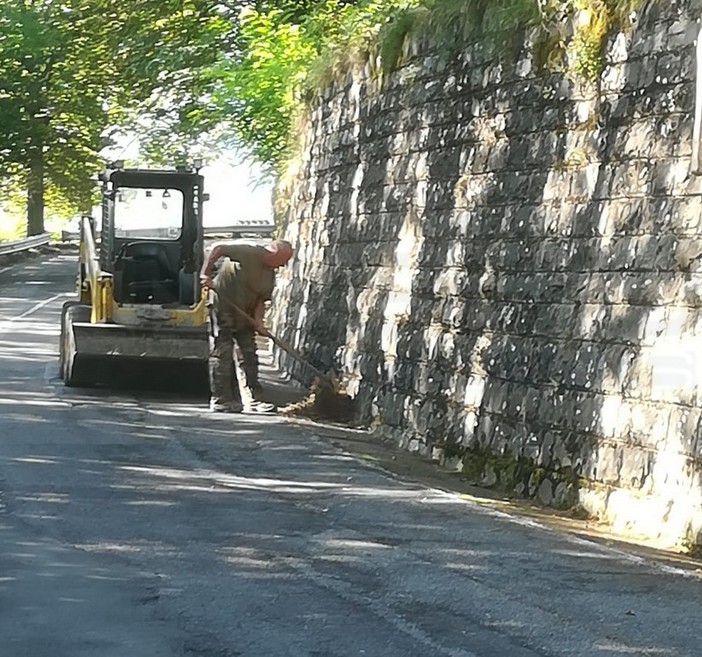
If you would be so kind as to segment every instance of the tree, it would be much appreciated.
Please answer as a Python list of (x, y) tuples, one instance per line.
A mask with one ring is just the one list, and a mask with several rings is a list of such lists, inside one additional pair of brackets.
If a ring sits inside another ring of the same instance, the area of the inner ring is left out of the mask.
[(249, 0), (240, 12), (235, 38), (236, 49), (224, 57), (211, 71), (213, 86), (213, 104), (222, 124), (228, 125), (235, 137), (245, 144), (256, 158), (274, 170), (281, 168), (290, 154), (294, 121), (306, 95), (317, 90), (337, 62), (346, 60), (353, 50), (367, 47), (368, 36), (378, 31), (393, 15), (417, 4), (419, 0)]
[(55, 209), (83, 210), (92, 206), (92, 177), (99, 166), (99, 153), (108, 130), (155, 111), (182, 130), (198, 131), (197, 110), (204, 91), (199, 72), (219, 58), (231, 32), (231, 19), (212, 2), (201, 0), (84, 0), (4, 0), (0, 6), (0, 175), (5, 190), (26, 192), (28, 235), (40, 233), (44, 228), (44, 210), (47, 199)]

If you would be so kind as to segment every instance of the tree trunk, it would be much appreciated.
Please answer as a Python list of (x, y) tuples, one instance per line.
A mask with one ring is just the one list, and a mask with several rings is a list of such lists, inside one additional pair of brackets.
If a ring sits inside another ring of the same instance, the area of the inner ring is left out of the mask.
[(43, 156), (40, 152), (33, 160), (30, 166), (28, 178), (27, 195), (27, 236), (31, 236), (40, 234), (44, 232), (44, 167)]

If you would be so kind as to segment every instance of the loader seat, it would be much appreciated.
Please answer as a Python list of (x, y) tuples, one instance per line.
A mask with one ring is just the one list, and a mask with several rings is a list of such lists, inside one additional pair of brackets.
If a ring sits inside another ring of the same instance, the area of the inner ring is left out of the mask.
[(173, 272), (165, 245), (157, 242), (130, 242), (123, 245), (117, 257), (115, 264), (116, 282), (115, 290), (118, 302), (137, 303), (171, 303), (178, 300), (178, 284), (177, 275)]

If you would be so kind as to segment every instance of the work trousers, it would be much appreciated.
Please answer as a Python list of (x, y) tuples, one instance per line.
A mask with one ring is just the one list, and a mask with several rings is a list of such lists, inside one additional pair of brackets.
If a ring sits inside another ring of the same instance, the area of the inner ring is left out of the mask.
[(260, 387), (258, 375), (259, 365), (256, 347), (255, 333), (252, 327), (243, 325), (231, 315), (212, 309), (211, 316), (212, 335), (209, 362), (209, 372), (211, 397), (214, 404), (227, 404), (240, 401), (246, 406), (257, 398)]

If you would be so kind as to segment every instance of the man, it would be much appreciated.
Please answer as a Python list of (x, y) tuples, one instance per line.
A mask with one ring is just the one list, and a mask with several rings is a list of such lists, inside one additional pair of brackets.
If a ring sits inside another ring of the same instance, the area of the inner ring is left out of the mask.
[[(292, 246), (288, 241), (276, 240), (264, 247), (236, 242), (217, 242), (210, 248), (201, 270), (201, 284), (214, 291), (211, 316), (213, 332), (213, 343), (210, 354), (209, 365), (211, 397), (210, 408), (213, 412), (241, 412), (268, 413), (274, 411), (275, 407), (260, 400), (255, 334), (268, 335), (263, 320), (265, 302), (271, 299), (275, 280), (275, 270), (288, 262), (293, 254)], [(224, 256), (224, 261), (213, 281), (211, 275), (214, 264)], [(236, 369), (234, 363), (235, 341), (238, 347)], [(253, 322), (236, 309), (241, 309)], [(241, 403), (236, 399), (239, 391)]]

